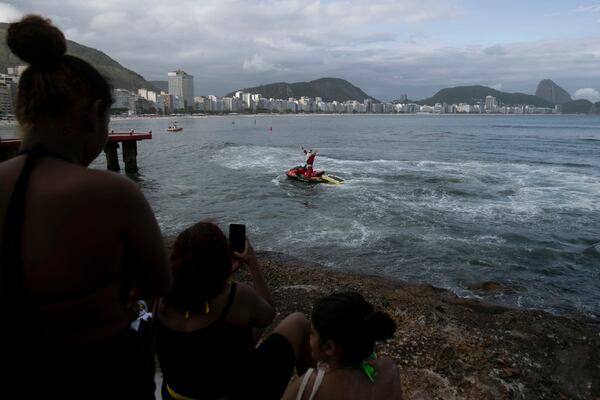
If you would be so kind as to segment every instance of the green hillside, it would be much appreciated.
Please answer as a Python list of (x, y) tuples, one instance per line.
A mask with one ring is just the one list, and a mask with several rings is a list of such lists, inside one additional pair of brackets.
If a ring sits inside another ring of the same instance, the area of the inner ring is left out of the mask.
[[(67, 40), (67, 53), (79, 57), (87, 61), (96, 68), (106, 77), (114, 88), (121, 88), (130, 90), (136, 92), (140, 88), (146, 88), (152, 90), (157, 90), (154, 86), (148, 82), (140, 75), (126, 68), (102, 52), (89, 47), (84, 46), (72, 41)], [(11, 53), (6, 43), (6, 37), (8, 24), (4, 23), (0, 23), (0, 73), (6, 73), (7, 67), (26, 64)]]
[(600, 114), (600, 102), (597, 102), (590, 108), (589, 113), (592, 114)]
[(592, 111), (593, 103), (587, 100), (583, 99), (575, 100), (562, 104), (562, 113), (567, 114), (587, 114)]
[(159, 92), (162, 91), (167, 93), (168, 91), (168, 81), (158, 80), (153, 80), (149, 81)]
[[(342, 102), (350, 100), (356, 100), (361, 102), (367, 99), (372, 99), (376, 102), (379, 101), (364, 93), (361, 89), (342, 79), (334, 78), (322, 78), (308, 82), (303, 82), (291, 83), (282, 82), (241, 89), (245, 92), (259, 94), (264, 98), (287, 99), (291, 97), (298, 99), (303, 96), (314, 98), (320, 97), (327, 102), (335, 101)], [(229, 97), (235, 93), (235, 91), (228, 94)]]
[(540, 107), (555, 107), (553, 104), (537, 96), (520, 93), (509, 93), (503, 92), (484, 86), (459, 86), (461, 87), (448, 88), (440, 90), (432, 97), (418, 101), (419, 104), (427, 104), (431, 105), (438, 103), (456, 104), (463, 103), (474, 104), (481, 101), (485, 101), (485, 96), (493, 96), (503, 105), (515, 106), (518, 105), (532, 105)]

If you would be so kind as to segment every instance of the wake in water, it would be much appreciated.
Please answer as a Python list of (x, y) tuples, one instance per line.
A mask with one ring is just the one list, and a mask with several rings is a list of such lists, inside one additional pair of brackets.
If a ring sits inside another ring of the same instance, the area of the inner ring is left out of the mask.
[[(191, 121), (184, 136), (160, 135), (147, 144), (155, 148), (142, 157), (142, 172), (161, 184), (146, 193), (166, 233), (208, 216), (224, 223), (245, 221), (256, 247), (320, 263), (328, 267), (383, 275), (401, 280), (426, 282), (451, 289), (462, 295), (481, 296), (472, 284), (494, 280), (509, 289), (485, 297), (503, 304), (600, 315), (600, 278), (597, 266), (600, 262), (600, 166), (598, 151), (600, 120), (552, 116), (535, 118), (518, 117), (394, 118), (344, 117), (304, 118), (261, 118), (255, 126), (252, 119), (239, 117), (232, 125), (226, 118)], [(308, 185), (286, 179), (285, 170), (305, 162), (300, 146), (311, 146), (319, 151), (314, 167), (344, 178), (345, 185)]]
[[(500, 302), (518, 303), (524, 306), (555, 308), (559, 306), (531, 293), (524, 297), (519, 291), (546, 290), (550, 279), (565, 279), (565, 273), (577, 263), (589, 269), (598, 259), (598, 254), (585, 255), (580, 247), (582, 236), (568, 225), (591, 227), (584, 219), (600, 211), (600, 177), (589, 174), (590, 165), (564, 163), (456, 161), (374, 159), (370, 160), (340, 158), (332, 151), (317, 158), (318, 167), (344, 177), (347, 184), (333, 191), (319, 190), (319, 198), (308, 197), (300, 212), (287, 213), (288, 222), (308, 210), (311, 214), (311, 224), (294, 224), (284, 228), (279, 224), (278, 235), (270, 240), (269, 250), (287, 252), (300, 257), (308, 251), (317, 253), (322, 263), (330, 267), (358, 269), (363, 272), (382, 273), (401, 279), (435, 282), (466, 296), (478, 294), (468, 289), (468, 284), (483, 279), (500, 281), (513, 288), (512, 292), (496, 294)], [(212, 162), (245, 175), (263, 176), (275, 185), (278, 196), (306, 199), (306, 191), (285, 180), (284, 171), (290, 164), (302, 162), (299, 152), (290, 147), (225, 145), (213, 153)], [(593, 295), (594, 287), (588, 287), (586, 295)], [(538, 274), (539, 278), (529, 282), (531, 274)], [(354, 262), (348, 266), (348, 255)], [(577, 278), (571, 284), (580, 285)]]

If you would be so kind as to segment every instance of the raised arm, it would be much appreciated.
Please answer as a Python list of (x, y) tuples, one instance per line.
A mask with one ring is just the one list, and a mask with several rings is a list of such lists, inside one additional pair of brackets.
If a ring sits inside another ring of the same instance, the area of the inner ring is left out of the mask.
[(253, 281), (253, 289), (242, 284), (240, 288), (243, 291), (250, 290), (254, 293), (248, 293), (242, 292), (248, 301), (248, 305), (251, 310), (250, 323), (255, 327), (264, 327), (271, 323), (275, 315), (275, 311), (270, 289), (265, 279), (250, 242), (246, 238), (246, 245), (243, 253), (234, 253), (234, 257), (236, 258), (247, 266)]

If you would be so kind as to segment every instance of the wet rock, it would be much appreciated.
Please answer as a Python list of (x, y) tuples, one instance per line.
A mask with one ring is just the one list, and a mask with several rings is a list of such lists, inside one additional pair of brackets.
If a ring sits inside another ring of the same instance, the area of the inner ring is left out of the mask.
[(487, 293), (497, 293), (506, 292), (510, 290), (508, 287), (500, 283), (493, 281), (484, 281), (486, 282), (474, 283), (467, 286), (471, 290), (479, 291)]

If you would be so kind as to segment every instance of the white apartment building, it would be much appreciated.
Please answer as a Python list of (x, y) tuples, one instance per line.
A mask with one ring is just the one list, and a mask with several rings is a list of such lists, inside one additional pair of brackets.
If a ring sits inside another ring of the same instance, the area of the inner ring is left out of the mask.
[(242, 100), (243, 104), (246, 109), (252, 109), (253, 107), (252, 95), (249, 93), (242, 93)]
[(126, 89), (113, 89), (113, 96), (114, 102), (111, 106), (112, 109), (126, 109), (129, 111), (135, 111), (135, 103), (137, 99), (137, 96)]
[(13, 75), (17, 77), (20, 77), (25, 70), (27, 69), (27, 65), (20, 65), (18, 66), (12, 67), (8, 67), (7, 69), (8, 75)]
[(155, 102), (156, 104), (157, 98), (157, 94), (156, 92), (145, 89), (138, 89), (138, 95), (143, 98), (149, 101)]
[(229, 112), (233, 111), (233, 98), (231, 97), (223, 97), (222, 100), (222, 111), (225, 112)]
[(488, 113), (495, 112), (497, 107), (497, 101), (495, 97), (491, 96), (486, 96), (485, 103), (485, 111)]
[[(0, 74), (0, 112), (7, 114), (14, 114), (16, 105), (17, 91), (19, 76), (14, 74)], [(8, 68), (9, 72), (13, 68)]]
[(11, 97), (11, 90), (10, 86), (4, 83), (0, 83), (0, 113), (5, 114), (14, 114), (13, 103)]
[(465, 103), (461, 103), (457, 106), (456, 111), (458, 113), (471, 113), (472, 111), (472, 106), (469, 104)]

